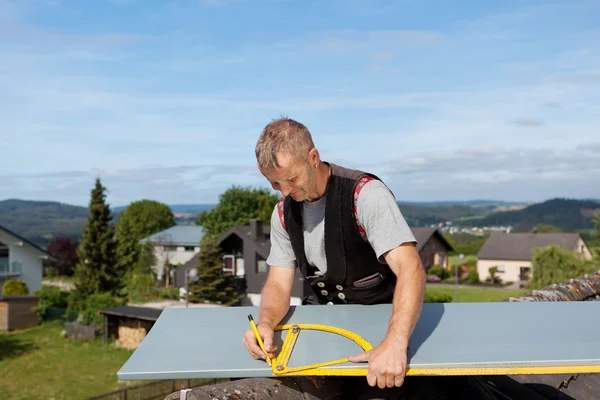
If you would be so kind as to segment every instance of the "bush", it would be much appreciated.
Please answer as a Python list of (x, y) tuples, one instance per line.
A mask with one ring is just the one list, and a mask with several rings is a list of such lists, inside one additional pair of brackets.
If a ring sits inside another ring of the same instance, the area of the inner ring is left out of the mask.
[(473, 255), (470, 255), (466, 257), (463, 262), (463, 265), (477, 265), (477, 260), (478, 262), (477, 256)]
[(440, 265), (435, 264), (427, 272), (428, 275), (434, 275), (438, 277), (442, 280), (446, 278), (448, 272)]
[(479, 275), (477, 271), (470, 271), (468, 277), (468, 282), (472, 284), (475, 284), (480, 282), (480, 280)]
[(50, 317), (55, 315), (59, 312), (63, 314), (68, 305), (69, 292), (54, 286), (43, 286), (33, 293), (38, 297), (38, 305), (33, 309), (41, 320), (49, 319)]
[(6, 296), (17, 295), (29, 295), (29, 290), (24, 280), (9, 280), (4, 283), (3, 288), (2, 294)]
[(47, 267), (45, 270), (45, 276), (49, 278), (54, 278), (59, 276), (58, 269), (54, 267)]
[(123, 301), (113, 296), (109, 293), (102, 293), (98, 294), (91, 294), (85, 301), (79, 317), (79, 321), (85, 324), (89, 324), (93, 323), (98, 325), (102, 323), (102, 317), (99, 313), (100, 310), (107, 308), (123, 305)]
[(452, 295), (444, 293), (439, 293), (435, 292), (433, 293), (429, 292), (425, 292), (424, 301), (426, 303), (449, 303), (453, 301), (453, 299)]
[(158, 291), (159, 298), (164, 299), (171, 299), (178, 300), (180, 297), (180, 289), (177, 287), (171, 287), (167, 288), (160, 288)]

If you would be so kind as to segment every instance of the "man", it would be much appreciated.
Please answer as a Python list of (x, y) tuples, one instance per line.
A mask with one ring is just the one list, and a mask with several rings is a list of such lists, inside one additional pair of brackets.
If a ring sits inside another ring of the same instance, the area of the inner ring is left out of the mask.
[[(275, 189), (281, 192), (284, 197), (274, 209), (271, 222), (271, 251), (267, 261), (270, 267), (269, 274), (263, 290), (257, 327), (264, 341), (266, 349), (274, 357), (273, 330), (289, 310), (291, 291), (296, 267), (310, 281), (314, 294), (304, 304), (371, 304), (392, 303), (392, 313), (385, 339), (369, 352), (350, 356), (351, 362), (369, 362), (367, 381), (370, 386), (389, 390), (402, 386), (406, 371), (408, 342), (420, 314), (424, 296), (425, 274), (415, 247), (415, 240), (390, 191), (376, 176), (342, 167), (322, 161), (309, 131), (303, 124), (288, 118), (281, 118), (270, 123), (263, 129), (256, 146), (257, 167)], [(250, 354), (257, 359), (266, 357), (256, 342), (253, 332), (249, 329), (243, 340)]]

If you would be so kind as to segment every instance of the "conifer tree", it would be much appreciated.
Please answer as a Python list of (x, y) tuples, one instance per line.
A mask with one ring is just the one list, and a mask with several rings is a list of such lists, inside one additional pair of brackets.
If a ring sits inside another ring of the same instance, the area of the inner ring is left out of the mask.
[(234, 277), (223, 272), (222, 266), (223, 260), (219, 247), (214, 238), (207, 238), (201, 242), (201, 249), (199, 257), (198, 276), (198, 281), (189, 287), (190, 294), (189, 298), (191, 302), (202, 303), (207, 302), (221, 304), (229, 306), (238, 304), (245, 295), (234, 286)]
[(105, 189), (102, 185), (98, 177), (91, 192), (91, 199), (89, 205), (89, 215), (84, 230), (83, 236), (77, 252), (78, 262), (75, 268), (74, 277), (75, 288), (70, 301), (70, 308), (78, 310), (89, 296), (96, 293), (108, 293), (115, 295), (121, 291), (121, 283), (116, 267), (114, 228), (111, 223), (112, 217), (111, 210), (105, 199)]

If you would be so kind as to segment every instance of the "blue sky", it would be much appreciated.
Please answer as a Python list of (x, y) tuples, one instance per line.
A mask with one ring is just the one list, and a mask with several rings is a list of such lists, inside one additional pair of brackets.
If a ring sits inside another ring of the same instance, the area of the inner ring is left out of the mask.
[(3, 150), (0, 159), (0, 198), (45, 199), (86, 206), (95, 176), (100, 176), (108, 191), (108, 201), (116, 207), (145, 197), (169, 203), (213, 203), (231, 184), (268, 186), (256, 169), (253, 150), (261, 129), (272, 119), (285, 114), (308, 125), (324, 160), (377, 173), (392, 189), (399, 200), (414, 201), (488, 199), (538, 201), (553, 197), (600, 198), (600, 3), (594, 1), (367, 1), (207, 0), (172, 1), (142, 0), (0, 0), (0, 118)]

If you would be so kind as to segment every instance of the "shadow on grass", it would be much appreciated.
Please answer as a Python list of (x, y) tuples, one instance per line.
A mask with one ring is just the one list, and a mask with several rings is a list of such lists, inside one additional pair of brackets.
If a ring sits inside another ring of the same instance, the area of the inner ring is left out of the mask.
[(25, 354), (38, 349), (38, 346), (32, 342), (24, 340), (15, 336), (11, 335), (0, 335), (0, 361), (7, 359), (16, 358)]

